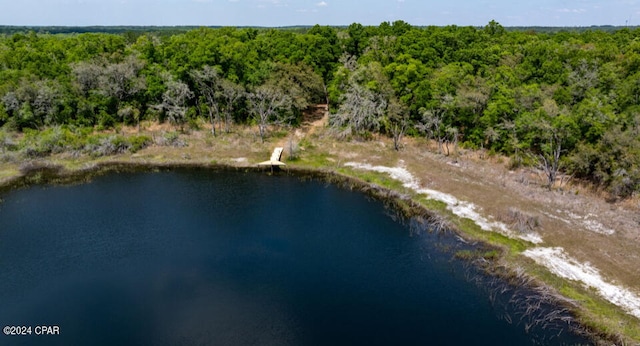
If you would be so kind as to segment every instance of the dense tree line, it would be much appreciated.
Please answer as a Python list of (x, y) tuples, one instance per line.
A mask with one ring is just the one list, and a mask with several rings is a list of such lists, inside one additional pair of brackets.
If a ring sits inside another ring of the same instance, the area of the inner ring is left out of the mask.
[(611, 31), (596, 30), (544, 32), (507, 30), (493, 21), (483, 28), (465, 27), (415, 27), (401, 21), (373, 27), (355, 24), (342, 28), (316, 26), (297, 30), (242, 28), (201, 28), (165, 36), (151, 32), (131, 34), (89, 33), (58, 35), (30, 32), (0, 36), (0, 145), (4, 151), (7, 133), (59, 127), (72, 128), (110, 127), (120, 123), (135, 125), (145, 118), (171, 122), (181, 127), (199, 116), (212, 123), (214, 133), (228, 131), (230, 123), (256, 123), (263, 137), (270, 122), (297, 124), (304, 109), (314, 103), (329, 103), (332, 110), (331, 123), (342, 137), (366, 137), (376, 131), (393, 137), (398, 149), (402, 135), (426, 136), (438, 143), (439, 150), (447, 156), (457, 144), (511, 156), (513, 165), (536, 165), (546, 172), (550, 185), (561, 171), (593, 182), (624, 198), (640, 191), (640, 29), (619, 28)]

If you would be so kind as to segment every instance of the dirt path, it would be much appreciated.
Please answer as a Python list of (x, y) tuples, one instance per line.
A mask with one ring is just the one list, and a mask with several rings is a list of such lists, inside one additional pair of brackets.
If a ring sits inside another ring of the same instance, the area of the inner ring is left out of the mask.
[[(297, 143), (303, 138), (312, 135), (316, 133), (327, 125), (329, 117), (328, 106), (325, 104), (318, 104), (303, 113), (303, 120), (300, 128), (295, 130), (292, 135), (294, 136), (293, 140)], [(285, 148), (285, 153), (289, 156), (289, 141), (293, 138), (289, 137), (283, 138), (277, 141), (275, 146), (277, 146)]]
[(319, 104), (314, 107), (310, 112), (305, 113), (302, 125), (302, 132), (307, 135), (311, 135), (315, 133), (319, 129), (324, 127), (328, 124), (329, 114), (328, 109), (328, 105), (324, 104)]

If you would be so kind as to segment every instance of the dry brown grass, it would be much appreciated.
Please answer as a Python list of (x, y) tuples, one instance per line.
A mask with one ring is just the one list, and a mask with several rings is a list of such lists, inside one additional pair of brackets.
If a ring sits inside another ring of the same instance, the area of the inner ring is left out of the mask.
[[(609, 203), (597, 192), (591, 192), (583, 186), (571, 185), (551, 191), (545, 190), (536, 174), (528, 170), (509, 171), (506, 167), (508, 160), (499, 160), (494, 157), (483, 160), (467, 154), (454, 159), (435, 154), (429, 150), (430, 144), (415, 140), (399, 154), (389, 152), (385, 159), (376, 160), (368, 159), (371, 164), (397, 165), (396, 157), (403, 160), (406, 167), (419, 178), (424, 186), (454, 195), (459, 199), (471, 202), (481, 207), (484, 214), (497, 217), (512, 208), (537, 217), (540, 225), (536, 230), (543, 236), (545, 246), (561, 246), (579, 260), (591, 263), (602, 271), (604, 276), (640, 292), (640, 209), (636, 201), (625, 201), (621, 203)], [(605, 228), (615, 230), (613, 235), (598, 234), (584, 226), (586, 221), (597, 222)], [(368, 146), (358, 146), (358, 156), (371, 158), (380, 154), (369, 149), (369, 153), (363, 152)]]
[[(450, 194), (461, 200), (472, 202), (480, 207), (483, 215), (499, 219), (515, 209), (520, 215), (506, 216), (508, 225), (522, 223), (518, 218), (523, 219), (525, 228), (533, 228), (542, 235), (545, 247), (562, 247), (577, 260), (590, 263), (600, 270), (601, 274), (610, 281), (640, 292), (640, 206), (637, 199), (613, 203), (608, 202), (602, 193), (578, 182), (573, 181), (552, 191), (545, 189), (539, 175), (532, 169), (508, 170), (508, 159), (495, 156), (483, 156), (473, 151), (462, 151), (458, 157), (448, 157), (436, 154), (434, 144), (419, 138), (405, 138), (405, 148), (400, 152), (394, 151), (391, 140), (383, 137), (377, 137), (371, 141), (336, 142), (331, 138), (317, 133), (313, 140), (318, 151), (325, 151), (338, 165), (349, 161), (394, 167), (402, 164), (420, 180), (422, 186)], [(600, 224), (602, 229), (615, 230), (614, 235), (601, 234), (589, 228), (588, 224)]]

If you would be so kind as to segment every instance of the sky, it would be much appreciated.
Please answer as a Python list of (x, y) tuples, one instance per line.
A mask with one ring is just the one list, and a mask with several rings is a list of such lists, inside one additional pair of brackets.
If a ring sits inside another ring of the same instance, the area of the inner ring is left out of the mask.
[(356, 22), (366, 25), (377, 25), (386, 21), (402, 20), (413, 25), (437, 25), (482, 26), (494, 19), (504, 26), (547, 26), (640, 25), (640, 0), (543, 0), (531, 1), (509, 0), (312, 0), (0, 0), (0, 25), (75, 26), (106, 25), (145, 25), (168, 26), (178, 25), (217, 26), (267, 26), (272, 27), (298, 25), (346, 25)]

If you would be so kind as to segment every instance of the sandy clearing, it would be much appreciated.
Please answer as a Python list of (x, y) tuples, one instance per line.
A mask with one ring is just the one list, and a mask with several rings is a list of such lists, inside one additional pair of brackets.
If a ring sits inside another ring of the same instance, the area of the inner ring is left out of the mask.
[[(551, 248), (537, 247), (525, 251), (523, 254), (549, 269), (554, 274), (564, 278), (581, 282), (590, 287), (595, 288), (602, 297), (636, 317), (640, 318), (640, 297), (628, 289), (606, 282), (599, 273), (597, 269), (587, 263), (581, 263), (567, 255), (562, 247)], [(403, 183), (403, 186), (432, 199), (446, 203), (448, 209), (458, 216), (471, 219), (485, 231), (494, 231), (513, 238), (520, 238), (538, 244), (543, 242), (541, 236), (535, 233), (520, 235), (508, 228), (504, 223), (492, 221), (481, 215), (476, 210), (477, 206), (470, 202), (462, 201), (451, 195), (435, 190), (422, 188), (418, 179), (403, 166), (404, 162), (399, 160), (400, 167), (375, 166), (363, 163), (347, 162), (343, 166), (389, 174), (391, 178), (398, 180)], [(614, 231), (606, 228), (600, 223), (594, 220), (589, 220), (591, 214), (584, 217), (570, 213), (568, 217), (578, 222), (591, 231), (598, 233), (612, 235)], [(557, 218), (568, 223), (572, 223), (568, 220)]]
[[(574, 213), (570, 212), (565, 213), (571, 220), (558, 216), (548, 212), (542, 212), (547, 216), (554, 219), (561, 221), (569, 225), (579, 224), (585, 229), (594, 233), (606, 235), (610, 236), (615, 234), (617, 232), (615, 230), (605, 227), (602, 223), (593, 219), (593, 218), (597, 217), (594, 214), (590, 213), (584, 217)], [(563, 214), (562, 210), (556, 210), (556, 213)]]
[(523, 254), (532, 259), (537, 263), (546, 267), (554, 274), (570, 280), (579, 281), (592, 288), (596, 289), (601, 296), (610, 302), (622, 308), (630, 314), (636, 317), (640, 318), (640, 296), (625, 288), (607, 282), (603, 279), (598, 270), (588, 263), (581, 263), (575, 259), (566, 254), (563, 248), (558, 247), (552, 248), (539, 247), (526, 250)]
[(511, 238), (519, 238), (535, 244), (539, 244), (543, 242), (542, 237), (538, 234), (533, 232), (526, 234), (518, 234), (512, 230), (510, 230), (506, 224), (496, 221), (491, 221), (480, 214), (477, 210), (477, 206), (471, 202), (462, 201), (451, 195), (435, 190), (422, 188), (419, 181), (405, 168), (401, 166), (405, 163), (400, 159), (400, 167), (373, 166), (369, 164), (350, 162), (345, 163), (344, 166), (365, 170), (374, 171), (389, 174), (392, 178), (402, 182), (404, 187), (408, 188), (420, 194), (426, 195), (428, 198), (443, 202), (448, 206), (446, 207), (457, 216), (470, 219), (484, 230), (497, 232)]

